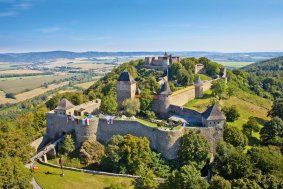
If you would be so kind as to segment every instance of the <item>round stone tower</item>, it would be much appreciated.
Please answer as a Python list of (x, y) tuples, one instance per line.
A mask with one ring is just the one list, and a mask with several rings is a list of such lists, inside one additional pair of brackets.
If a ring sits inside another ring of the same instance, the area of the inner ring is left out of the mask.
[(172, 92), (170, 88), (169, 84), (166, 80), (165, 82), (162, 86), (160, 93), (158, 95), (158, 100), (159, 108), (157, 113), (158, 113), (160, 117), (164, 117), (164, 118), (168, 117), (169, 112), (169, 108), (171, 101), (170, 102)]
[(85, 141), (89, 139), (97, 140), (96, 139), (96, 135), (99, 119), (100, 118), (93, 118), (89, 119), (89, 124), (82, 124), (82, 120), (81, 119), (77, 122), (79, 123), (73, 122), (71, 123), (74, 125), (76, 137), (76, 141), (78, 146), (79, 146)]
[(195, 98), (199, 98), (203, 97), (203, 83), (200, 78), (199, 76), (198, 76), (194, 84), (195, 88)]
[(135, 81), (127, 70), (126, 70), (122, 72), (117, 81), (116, 86), (117, 99), (120, 110), (122, 108), (122, 104), (124, 100), (131, 98), (132, 100), (135, 96), (136, 90), (136, 83)]

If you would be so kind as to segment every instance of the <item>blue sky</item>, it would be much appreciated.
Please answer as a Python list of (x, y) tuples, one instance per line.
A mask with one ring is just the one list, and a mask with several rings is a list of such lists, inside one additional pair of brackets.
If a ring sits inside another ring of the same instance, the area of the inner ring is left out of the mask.
[(272, 51), (283, 51), (283, 0), (277, 0), (79, 0), (0, 0), (0, 52), (17, 52), (40, 51), (59, 50), (88, 51), (92, 50), (103, 51), (206, 51), (237, 52)]

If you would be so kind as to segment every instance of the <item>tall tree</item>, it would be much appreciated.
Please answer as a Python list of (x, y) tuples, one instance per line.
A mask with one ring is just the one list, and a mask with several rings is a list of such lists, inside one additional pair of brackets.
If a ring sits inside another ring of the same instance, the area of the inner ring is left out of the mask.
[(227, 142), (231, 144), (236, 147), (240, 147), (244, 148), (248, 143), (248, 139), (240, 130), (235, 127), (227, 127), (226, 125), (223, 136), (225, 142)]
[(209, 189), (231, 189), (231, 184), (229, 180), (225, 180), (224, 178), (217, 175), (213, 177), (211, 181)]
[(283, 134), (283, 122), (280, 118), (276, 117), (275, 117), (271, 119), (273, 120), (268, 121), (261, 130), (260, 133), (262, 142), (265, 144), (268, 144), (279, 145), (283, 144), (283, 138), (282, 140)]
[(233, 106), (227, 107), (226, 106), (223, 108), (223, 112), (225, 113), (226, 118), (228, 122), (233, 122), (239, 118), (240, 116), (239, 112), (236, 106), (235, 105), (231, 105)]
[(278, 99), (274, 101), (273, 104), (272, 108), (268, 113), (269, 116), (274, 117), (278, 117), (283, 120), (283, 99)]
[(203, 166), (205, 163), (208, 157), (209, 153), (209, 146), (207, 140), (199, 134), (191, 130), (189, 130), (181, 139), (181, 141), (180, 148), (178, 153), (181, 161), (183, 164), (187, 164), (191, 162), (196, 162), (198, 165)]
[(63, 143), (59, 145), (59, 153), (66, 155), (67, 155), (74, 151), (75, 149), (75, 143), (73, 138), (71, 134), (66, 134), (64, 137)]
[(219, 79), (213, 82), (211, 87), (212, 93), (213, 95), (218, 97), (220, 101), (222, 99), (223, 95), (225, 92), (226, 88), (225, 81), (223, 79)]
[(113, 170), (117, 172), (128, 173), (133, 174), (137, 174), (139, 169), (139, 166), (146, 166), (150, 163), (151, 159), (151, 150), (149, 145), (149, 141), (145, 138), (135, 137), (137, 136), (128, 135), (124, 136), (116, 135), (110, 140), (106, 148), (106, 156), (109, 161), (111, 165)]
[(168, 188), (181, 189), (185, 189), (183, 188), (190, 189), (203, 189), (208, 188), (208, 184), (201, 176), (199, 171), (191, 164), (181, 167), (180, 171), (174, 170), (172, 173), (169, 177), (167, 181)]
[(137, 98), (133, 99), (126, 99), (125, 102), (124, 100), (122, 104), (125, 110), (128, 115), (136, 115), (140, 110), (140, 103), (139, 99), (135, 99)]
[(140, 189), (154, 189), (158, 188), (159, 184), (157, 180), (154, 179), (156, 178), (152, 170), (145, 166), (139, 166), (139, 168), (137, 172), (137, 175), (141, 176), (135, 180), (135, 188)]
[(0, 188), (7, 189), (11, 188), (26, 189), (31, 189), (32, 187), (30, 183), (32, 177), (31, 173), (28, 169), (24, 167), (23, 163), (19, 161), (20, 160), (16, 158), (12, 158), (6, 157), (8, 158), (0, 158)]
[(117, 113), (118, 109), (118, 104), (116, 99), (116, 95), (112, 94), (111, 96), (111, 94), (106, 96), (102, 99), (101, 108), (102, 112), (104, 112), (104, 113), (113, 115), (113, 114)]
[(249, 176), (251, 174), (252, 170), (253, 167), (251, 163), (250, 158), (247, 154), (242, 153), (241, 149), (236, 148), (230, 144), (226, 143), (222, 141), (218, 143), (216, 151), (216, 156), (215, 160), (213, 164), (214, 171), (218, 172), (220, 173), (218, 174), (226, 179), (237, 179)]

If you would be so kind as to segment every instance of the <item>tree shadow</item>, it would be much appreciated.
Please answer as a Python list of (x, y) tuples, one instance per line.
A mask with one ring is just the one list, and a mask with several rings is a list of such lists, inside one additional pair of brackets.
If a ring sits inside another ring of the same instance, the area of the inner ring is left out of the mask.
[(263, 125), (268, 121), (258, 117), (254, 117), (256, 120), (258, 124)]
[(203, 95), (204, 96), (199, 99), (208, 99), (212, 97), (212, 96), (213, 95), (209, 94), (204, 93)]
[(49, 171), (45, 171), (44, 174), (47, 175), (59, 175), (61, 174), (51, 172)]
[(259, 146), (261, 143), (261, 141), (255, 137), (251, 136), (248, 137), (249, 145), (252, 146)]

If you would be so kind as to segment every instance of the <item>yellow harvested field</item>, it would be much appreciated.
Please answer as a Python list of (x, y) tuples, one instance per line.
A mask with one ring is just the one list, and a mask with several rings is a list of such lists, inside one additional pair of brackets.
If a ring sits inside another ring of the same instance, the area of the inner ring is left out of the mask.
[(92, 82), (87, 82), (74, 85), (78, 87), (79, 87), (83, 89), (87, 89), (94, 84), (95, 81), (90, 81)]
[(30, 74), (43, 73), (42, 71), (36, 70), (20, 69), (11, 70), (13, 69), (9, 70), (0, 71), (0, 75), (16, 74)]
[(83, 59), (56, 59), (56, 60), (49, 62), (47, 62), (41, 65), (41, 67), (50, 68), (52, 68), (64, 66), (76, 68), (80, 68), (84, 70), (93, 69), (97, 69), (110, 68), (114, 66), (114, 65), (109, 64), (97, 63), (94, 61), (87, 61)]
[(5, 93), (9, 93), (18, 94), (23, 92), (27, 90), (32, 90), (38, 88), (43, 84), (47, 82), (51, 82), (55, 80), (59, 81), (57, 80), (63, 79), (69, 77), (68, 75), (51, 75), (47, 76), (37, 77), (36, 79), (32, 78), (25, 78), (13, 80), (10, 80), (0, 81), (0, 90), (4, 91)]
[(17, 100), (9, 98), (5, 98), (5, 93), (2, 91), (0, 91), (0, 104), (12, 103), (16, 103), (17, 101)]
[(57, 88), (68, 84), (70, 82), (63, 82), (59, 84), (51, 84), (47, 86), (49, 87), (45, 88), (42, 87), (38, 88), (37, 88), (27, 92), (21, 93), (15, 96), (18, 101), (22, 101), (35, 97), (44, 93), (48, 91), (53, 90)]
[(84, 70), (95, 69), (97, 69), (110, 68), (114, 66), (109, 64), (105, 64), (99, 63), (100, 64), (86, 62), (84, 63), (78, 63), (72, 64), (72, 67), (78, 67)]

